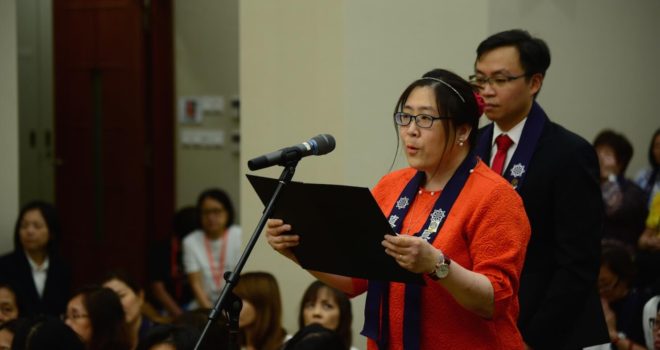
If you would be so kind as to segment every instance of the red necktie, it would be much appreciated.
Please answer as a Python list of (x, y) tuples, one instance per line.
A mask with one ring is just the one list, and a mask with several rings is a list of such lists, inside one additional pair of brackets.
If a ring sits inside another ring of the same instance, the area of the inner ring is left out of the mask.
[(498, 173), (498, 174), (502, 174), (508, 150), (513, 143), (513, 141), (506, 134), (502, 134), (497, 137), (495, 141), (497, 145), (497, 151), (494, 158), (491, 166), (492, 170)]

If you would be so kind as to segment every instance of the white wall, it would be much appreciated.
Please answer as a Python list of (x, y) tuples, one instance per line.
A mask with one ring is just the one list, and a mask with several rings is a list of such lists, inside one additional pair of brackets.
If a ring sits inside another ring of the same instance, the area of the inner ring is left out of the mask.
[(18, 123), (17, 70), (16, 21), (16, 9), (14, 0), (0, 0), (0, 78), (0, 128), (0, 158), (2, 162), (3, 171), (0, 171), (0, 213), (0, 254), (13, 250), (13, 227), (15, 218), (18, 214)]
[[(320, 133), (331, 133), (337, 140), (336, 151), (322, 157), (310, 157), (299, 163), (294, 180), (324, 182), (344, 182), (342, 178), (346, 153), (344, 110), (343, 93), (343, 7), (342, 2), (332, 1), (285, 0), (281, 1), (240, 1), (240, 93), (242, 97), (242, 110), (241, 131), (242, 137), (241, 160), (241, 174), (248, 173), (246, 163), (248, 159), (279, 148), (301, 142)], [(274, 273), (280, 284), (284, 305), (285, 327), (292, 334), (298, 329), (296, 320), (298, 304), (304, 290), (311, 280), (305, 272), (280, 256), (267, 246), (264, 239), (260, 238), (244, 271), (263, 270)], [(241, 176), (242, 212), (242, 224), (246, 241), (254, 229), (263, 208), (245, 178)], [(280, 167), (255, 172), (259, 175), (275, 177), (279, 175)]]
[[(176, 206), (194, 205), (200, 192), (211, 187), (219, 187), (225, 189), (240, 213), (239, 182), (239, 156), (229, 139), (230, 132), (239, 129), (239, 120), (232, 116), (229, 104), (231, 98), (238, 95), (238, 0), (186, 0), (174, 2), (175, 84), (175, 96), (220, 96), (224, 98), (225, 107), (223, 112), (205, 114), (203, 122), (197, 125), (182, 125), (177, 122), (175, 127), (176, 185)], [(180, 136), (183, 129), (190, 130), (224, 130), (225, 144), (219, 148), (189, 147), (182, 144)]]

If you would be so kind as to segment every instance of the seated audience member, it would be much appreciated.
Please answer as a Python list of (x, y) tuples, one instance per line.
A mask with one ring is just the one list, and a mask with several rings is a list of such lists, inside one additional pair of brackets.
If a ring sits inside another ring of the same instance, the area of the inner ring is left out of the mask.
[(0, 325), (19, 317), (19, 309), (17, 297), (13, 289), (9, 285), (5, 284), (0, 284)]
[(641, 322), (644, 303), (648, 300), (648, 296), (634, 288), (635, 267), (631, 253), (623, 244), (616, 242), (604, 244), (601, 255), (601, 263), (598, 284), (603, 308), (612, 345), (617, 349), (644, 349), (644, 341), (643, 328)]
[(606, 213), (603, 224), (603, 240), (613, 239), (624, 243), (632, 248), (636, 248), (638, 239), (644, 228), (644, 223), (647, 213), (646, 198), (643, 191), (633, 182), (623, 177), (634, 151), (631, 143), (622, 135), (607, 129), (598, 134), (594, 142), (599, 161), (601, 178), (601, 187)]
[(313, 323), (302, 328), (286, 343), (283, 350), (346, 350), (347, 348), (344, 341), (338, 333), (326, 328), (321, 325), (316, 323)]
[(197, 329), (191, 326), (161, 325), (157, 325), (148, 331), (145, 337), (140, 342), (137, 350), (192, 350), (196, 344), (196, 343), (201, 333)]
[(181, 209), (175, 214), (173, 225), (173, 233), (164, 240), (154, 244), (150, 250), (148, 261), (150, 296), (157, 306), (167, 311), (170, 316), (175, 317), (180, 315), (183, 311), (183, 306), (188, 305), (192, 299), (192, 293), (183, 267), (181, 243), (186, 235), (198, 229), (199, 221), (196, 208), (189, 206)]
[(638, 246), (637, 263), (640, 270), (640, 286), (650, 289), (653, 294), (660, 294), (660, 192), (655, 196), (650, 208), (649, 214), (646, 221), (646, 227), (639, 239)]
[(239, 326), (241, 334), (241, 346), (247, 350), (276, 350), (281, 349), (287, 335), (282, 325), (282, 308), (280, 292), (277, 281), (272, 274), (265, 272), (249, 272), (241, 275), (238, 283), (234, 288), (234, 294), (243, 301), (239, 322)]
[(112, 289), (96, 286), (87, 286), (82, 289), (68, 302), (66, 314), (63, 315), (63, 321), (77, 333), (88, 350), (128, 350), (133, 349), (124, 311), (118, 295)]
[(125, 314), (131, 342), (135, 348), (140, 339), (145, 336), (148, 330), (152, 327), (155, 322), (147, 316), (147, 312), (154, 317), (156, 312), (151, 306), (146, 304), (144, 298), (144, 292), (134, 279), (126, 273), (119, 270), (108, 272), (102, 281), (102, 286), (110, 289), (116, 292), (120, 299)]
[(241, 251), (241, 229), (234, 224), (234, 208), (228, 196), (224, 191), (217, 189), (209, 189), (200, 194), (197, 203), (197, 208), (201, 229), (190, 233), (183, 241), (183, 259), (185, 268), (196, 303), (190, 306), (191, 310), (198, 307), (210, 309), (218, 298), (225, 283), (223, 276), (226, 271), (233, 271), (240, 257)]
[(653, 199), (660, 191), (660, 128), (654, 132), (650, 145), (648, 153), (649, 167), (643, 169), (639, 171), (635, 178), (635, 181), (644, 191), (648, 200), (648, 205), (650, 206)]
[[(222, 313), (218, 313), (217, 318), (209, 327), (200, 348), (202, 350), (208, 350), (227, 349), (227, 345), (229, 341), (229, 335), (227, 325), (227, 320)], [(190, 310), (183, 313), (173, 321), (173, 325), (180, 326), (189, 326), (194, 328), (201, 334), (208, 320), (208, 317), (211, 309), (197, 309), (193, 310)]]
[(344, 293), (317, 280), (311, 283), (306, 290), (301, 301), (298, 321), (300, 330), (307, 326), (315, 323), (338, 333), (342, 340), (344, 345), (344, 349), (351, 349), (352, 339), (352, 310), (350, 301)]
[(81, 340), (74, 331), (60, 320), (54, 317), (42, 315), (43, 316), (37, 316), (20, 323), (16, 328), (11, 349), (20, 350), (84, 350), (85, 348)]
[(10, 284), (21, 300), (21, 316), (28, 316), (40, 314), (46, 314), (57, 316), (64, 311), (69, 293), (71, 277), (70, 267), (59, 257), (57, 243), (60, 238), (60, 229), (55, 207), (45, 202), (36, 201), (27, 204), (21, 210), (15, 224), (14, 233), (14, 250), (6, 255), (0, 257), (0, 281)]

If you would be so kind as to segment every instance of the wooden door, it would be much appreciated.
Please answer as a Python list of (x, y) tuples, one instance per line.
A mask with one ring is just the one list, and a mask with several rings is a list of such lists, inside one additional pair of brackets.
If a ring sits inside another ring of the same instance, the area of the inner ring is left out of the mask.
[(128, 269), (139, 281), (144, 282), (148, 241), (169, 232), (173, 206), (173, 149), (171, 20), (170, 1), (157, 1), (152, 4), (142, 0), (55, 0), (54, 5), (55, 112), (56, 148), (56, 201), (61, 217), (63, 232), (63, 253), (74, 266), (74, 285), (95, 282), (106, 269), (116, 268)]

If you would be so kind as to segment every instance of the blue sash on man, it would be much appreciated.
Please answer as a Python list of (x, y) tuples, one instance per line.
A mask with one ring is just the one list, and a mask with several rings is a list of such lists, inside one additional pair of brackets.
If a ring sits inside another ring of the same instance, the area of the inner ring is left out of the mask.
[[(520, 140), (512, 157), (502, 176), (510, 182), (515, 190), (519, 191), (526, 175), (528, 167), (535, 150), (544, 126), (549, 119), (538, 103), (533, 102), (533, 104), (522, 132)], [(490, 159), (494, 127), (492, 123), (485, 127), (479, 137), (475, 152), (484, 162), (488, 163)]]

